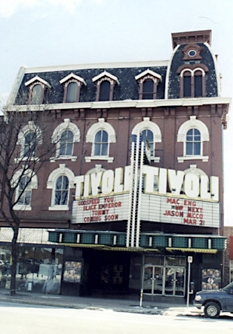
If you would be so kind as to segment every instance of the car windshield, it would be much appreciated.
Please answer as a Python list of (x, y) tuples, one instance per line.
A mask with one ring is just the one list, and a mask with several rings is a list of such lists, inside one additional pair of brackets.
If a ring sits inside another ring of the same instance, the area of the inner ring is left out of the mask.
[(231, 283), (224, 287), (223, 290), (225, 291), (229, 289), (233, 289), (233, 282), (231, 282)]

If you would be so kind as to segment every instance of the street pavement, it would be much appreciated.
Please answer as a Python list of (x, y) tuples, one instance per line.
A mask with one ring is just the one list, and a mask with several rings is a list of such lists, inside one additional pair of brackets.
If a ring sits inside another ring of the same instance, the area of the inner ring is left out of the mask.
[(139, 300), (118, 298), (98, 298), (88, 297), (70, 296), (46, 294), (38, 294), (30, 292), (19, 292), (14, 296), (10, 296), (9, 290), (4, 289), (0, 289), (0, 302), (19, 303), (21, 303), (38, 306), (44, 306), (68, 308), (96, 310), (111, 310), (119, 312), (124, 312), (144, 314), (150, 314), (168, 316), (200, 316), (202, 312), (190, 304), (188, 308), (185, 303), (174, 304), (170, 304), (166, 302), (146, 301), (142, 301), (141, 306)]

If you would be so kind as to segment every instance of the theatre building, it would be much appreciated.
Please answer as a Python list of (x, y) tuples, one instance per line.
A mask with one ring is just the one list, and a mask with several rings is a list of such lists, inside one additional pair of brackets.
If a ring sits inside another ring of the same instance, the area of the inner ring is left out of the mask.
[[(186, 297), (188, 282), (194, 282), (194, 290), (218, 289), (224, 282), (223, 254), (225, 249), (226, 239), (223, 234), (224, 218), (223, 187), (223, 132), (227, 127), (227, 115), (229, 110), (230, 98), (221, 97), (217, 58), (211, 48), (211, 30), (172, 34), (172, 49), (167, 61), (155, 61), (57, 66), (20, 69), (8, 101), (8, 110), (26, 111), (29, 107), (36, 113), (46, 108), (50, 114), (48, 125), (51, 142), (59, 138), (56, 152), (38, 173), (28, 188), (31, 200), (15, 210), (25, 209), (19, 239), (19, 255), (18, 276), (19, 288), (31, 291), (89, 296), (106, 295), (139, 295), (143, 290), (143, 297)], [(7, 263), (10, 259), (10, 229), (2, 219), (0, 234), (1, 259)], [(7, 286), (10, 269), (0, 269), (1, 287)], [(23, 131), (25, 138), (17, 142), (23, 149), (32, 128), (28, 122)]]

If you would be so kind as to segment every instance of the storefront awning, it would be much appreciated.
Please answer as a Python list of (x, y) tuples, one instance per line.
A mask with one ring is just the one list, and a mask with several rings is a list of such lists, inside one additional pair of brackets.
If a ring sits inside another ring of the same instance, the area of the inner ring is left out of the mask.
[(61, 245), (73, 247), (94, 248), (109, 250), (150, 251), (154, 251), (159, 252), (164, 250), (171, 251), (191, 252), (202, 253), (210, 253), (214, 254), (219, 251), (223, 251), (226, 247), (226, 237), (213, 235), (184, 235), (149, 233), (141, 233), (139, 246), (138, 248), (126, 247), (126, 233), (122, 232), (106, 231), (60, 230), (49, 230), (49, 241)]

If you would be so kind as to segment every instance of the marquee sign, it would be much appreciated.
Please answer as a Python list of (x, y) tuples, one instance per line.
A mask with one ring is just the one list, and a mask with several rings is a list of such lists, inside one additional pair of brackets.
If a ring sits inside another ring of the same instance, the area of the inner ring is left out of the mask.
[(125, 195), (120, 195), (104, 197), (95, 198), (82, 200), (74, 201), (73, 205), (72, 218), (72, 223), (91, 223), (100, 222), (119, 221), (128, 219), (129, 207), (129, 194), (123, 194)]
[(153, 221), (167, 223), (190, 225), (195, 226), (201, 226), (218, 228), (220, 220), (220, 210), (219, 203), (201, 201), (184, 198), (169, 197), (159, 196), (154, 195), (142, 194), (141, 211), (141, 220), (149, 221)]
[[(72, 223), (91, 223), (128, 220), (134, 222), (138, 213), (140, 221), (144, 221), (179, 224), (210, 227), (219, 227), (220, 218), (219, 197), (219, 178), (215, 176), (199, 175), (192, 173), (187, 173), (180, 171), (143, 165), (138, 171), (138, 177), (131, 175), (131, 166), (109, 170), (78, 176), (75, 177), (76, 190), (72, 213)], [(137, 181), (136, 187), (131, 185), (132, 179), (138, 180), (140, 175), (143, 177), (143, 192)], [(134, 217), (130, 216), (134, 212)]]

